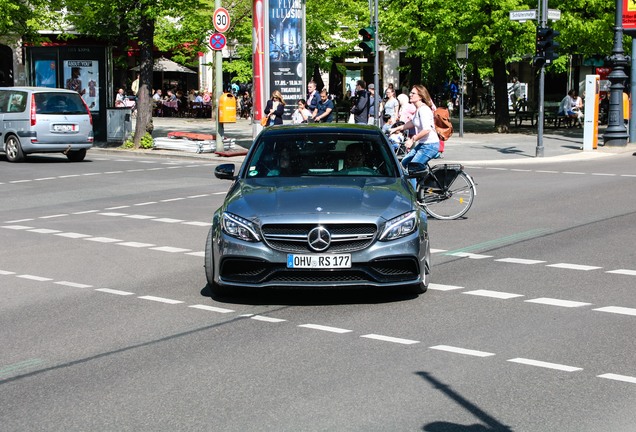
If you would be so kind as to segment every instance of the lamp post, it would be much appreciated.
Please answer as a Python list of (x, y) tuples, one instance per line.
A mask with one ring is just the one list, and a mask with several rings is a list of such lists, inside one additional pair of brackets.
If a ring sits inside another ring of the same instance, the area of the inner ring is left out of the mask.
[(628, 78), (623, 69), (628, 65), (629, 58), (624, 55), (622, 42), (623, 36), (622, 18), (623, 0), (616, 0), (616, 9), (614, 33), (614, 43), (612, 54), (609, 58), (609, 62), (612, 67), (612, 71), (608, 77), (610, 84), (610, 94), (608, 120), (608, 126), (603, 137), (605, 146), (627, 146), (628, 133), (623, 120), (623, 110), (622, 97), (625, 81)]

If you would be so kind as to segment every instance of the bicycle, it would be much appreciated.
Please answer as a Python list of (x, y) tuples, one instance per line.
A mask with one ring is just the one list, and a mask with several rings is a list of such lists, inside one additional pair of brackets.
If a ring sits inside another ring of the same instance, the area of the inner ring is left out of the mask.
[[(416, 194), (418, 202), (431, 217), (442, 220), (453, 220), (462, 217), (471, 207), (477, 193), (476, 184), (472, 177), (464, 171), (463, 164), (441, 164), (431, 165), (427, 162), (426, 164), (412, 163), (407, 168), (410, 177), (417, 178)], [(395, 153), (400, 161), (408, 152), (403, 139), (399, 142), (392, 141)], [(439, 152), (433, 159), (443, 158), (443, 153)], [(408, 132), (403, 132), (403, 137), (407, 136)]]

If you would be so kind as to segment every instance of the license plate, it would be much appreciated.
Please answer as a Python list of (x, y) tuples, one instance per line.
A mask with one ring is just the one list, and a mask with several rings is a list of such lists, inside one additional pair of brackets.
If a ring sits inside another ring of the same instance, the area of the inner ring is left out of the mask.
[(351, 268), (351, 254), (324, 254), (308, 255), (288, 254), (287, 259), (287, 268), (312, 268), (319, 269), (342, 268)]
[(53, 125), (53, 130), (56, 132), (74, 132), (78, 130), (78, 125), (74, 124), (55, 124), (57, 125)]

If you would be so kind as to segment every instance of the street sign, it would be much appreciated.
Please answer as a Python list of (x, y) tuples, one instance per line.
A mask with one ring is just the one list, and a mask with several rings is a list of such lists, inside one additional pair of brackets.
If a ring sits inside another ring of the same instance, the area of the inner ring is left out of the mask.
[(221, 50), (225, 47), (227, 42), (226, 38), (223, 34), (219, 33), (215, 33), (210, 36), (209, 43), (209, 45), (212, 50), (217, 50), (215, 51)]
[(529, 20), (533, 20), (537, 19), (537, 10), (535, 9), (531, 9), (527, 10), (522, 10), (510, 11), (509, 14), (509, 19), (511, 20), (524, 21)]
[(214, 22), (214, 26), (216, 30), (220, 33), (224, 33), (229, 29), (230, 23), (230, 19), (229, 12), (224, 8), (220, 7), (220, 8), (215, 9), (213, 18)]
[(547, 16), (548, 20), (554, 20), (552, 21), (560, 20), (561, 16), (561, 11), (557, 9), (548, 9)]

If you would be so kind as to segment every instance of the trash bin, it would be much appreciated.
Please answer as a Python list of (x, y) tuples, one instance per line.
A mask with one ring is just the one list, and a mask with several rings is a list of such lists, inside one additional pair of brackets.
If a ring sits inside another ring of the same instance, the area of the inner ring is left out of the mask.
[(107, 143), (117, 143), (121, 144), (132, 135), (132, 130), (131, 108), (109, 108), (107, 111)]
[(220, 96), (219, 101), (219, 123), (236, 123), (236, 99), (233, 94), (229, 93), (225, 93)]

